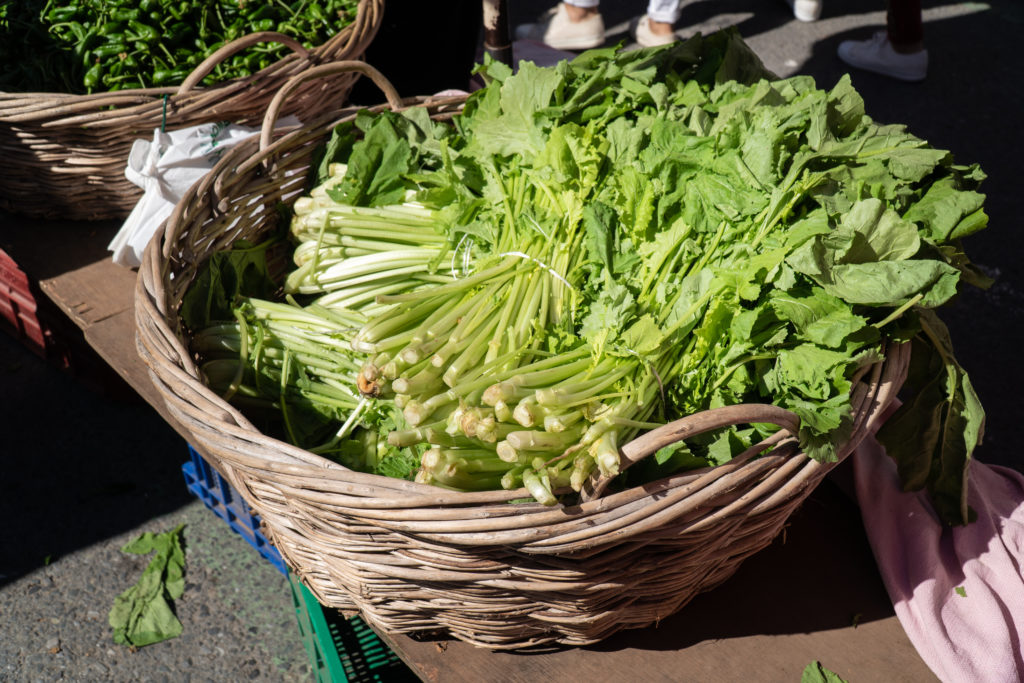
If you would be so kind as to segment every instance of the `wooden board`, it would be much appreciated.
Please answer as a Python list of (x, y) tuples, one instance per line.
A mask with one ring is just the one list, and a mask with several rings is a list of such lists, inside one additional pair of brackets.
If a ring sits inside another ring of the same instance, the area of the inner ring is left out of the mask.
[(163, 417), (166, 422), (188, 442), (201, 451), (187, 429), (170, 415), (163, 397), (153, 384), (148, 369), (138, 353), (136, 345), (134, 310), (134, 289), (137, 275), (134, 270), (115, 265), (109, 258), (85, 265), (65, 273), (40, 281), (40, 289), (82, 329), (86, 341), (108, 365)]
[[(58, 305), (76, 325), (86, 331), (92, 326), (118, 314), (131, 313), (133, 306), (133, 292), (136, 276), (135, 271), (117, 265), (108, 259), (94, 262), (49, 278), (38, 281), (40, 290)], [(131, 322), (132, 330), (135, 323)]]
[(799, 681), (802, 670), (815, 659), (850, 681), (936, 681), (909, 641), (894, 613), (877, 571), (856, 507), (834, 482), (826, 481), (791, 519), (784, 535), (768, 548), (747, 560), (733, 578), (714, 590), (698, 596), (680, 612), (654, 627), (621, 632), (597, 645), (536, 654), (486, 652), (460, 642), (419, 641), (407, 636), (383, 636), (425, 680), (438, 683), (496, 680), (509, 683), (543, 680), (594, 681)]

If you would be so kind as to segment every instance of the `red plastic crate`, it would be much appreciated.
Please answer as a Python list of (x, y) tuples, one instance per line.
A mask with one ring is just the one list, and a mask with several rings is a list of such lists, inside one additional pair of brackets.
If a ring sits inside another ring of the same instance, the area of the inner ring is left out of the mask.
[(83, 331), (52, 301), (40, 290), (37, 279), (21, 268), (8, 252), (0, 248), (0, 334), (9, 334), (45, 362), (85, 383), (101, 394), (120, 400), (135, 402), (142, 400), (137, 393), (86, 341)]
[(39, 307), (28, 276), (6, 252), (0, 249), (0, 314), (10, 331), (38, 355), (44, 358), (48, 357), (48, 352), (52, 344), (52, 333), (39, 319)]

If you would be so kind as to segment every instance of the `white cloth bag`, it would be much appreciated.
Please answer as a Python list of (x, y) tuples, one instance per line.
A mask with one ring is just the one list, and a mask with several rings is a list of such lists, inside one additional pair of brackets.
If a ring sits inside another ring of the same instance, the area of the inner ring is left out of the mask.
[[(108, 247), (114, 262), (126, 267), (139, 267), (144, 249), (161, 224), (169, 217), (177, 203), (188, 189), (211, 169), (225, 152), (260, 131), (248, 127), (224, 123), (210, 123), (168, 132), (155, 129), (152, 140), (134, 140), (124, 173), (129, 181), (143, 189), (144, 193)], [(300, 125), (296, 117), (288, 117), (278, 122), (278, 129)]]

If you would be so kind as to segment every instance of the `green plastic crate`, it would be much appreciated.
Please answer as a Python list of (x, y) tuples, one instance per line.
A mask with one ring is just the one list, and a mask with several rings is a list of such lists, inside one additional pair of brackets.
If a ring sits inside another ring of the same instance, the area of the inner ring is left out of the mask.
[(288, 577), (301, 635), (308, 654), (315, 679), (320, 682), (354, 683), (373, 682), (386, 683), (415, 682), (420, 680), (358, 615), (347, 620), (338, 610), (323, 607), (311, 592), (290, 572)]

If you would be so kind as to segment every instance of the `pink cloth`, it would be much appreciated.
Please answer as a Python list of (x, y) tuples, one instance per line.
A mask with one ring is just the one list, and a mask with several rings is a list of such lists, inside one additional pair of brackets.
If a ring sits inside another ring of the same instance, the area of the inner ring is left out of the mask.
[(915, 648), (937, 677), (946, 683), (1009, 683), (1024, 682), (1024, 475), (1011, 469), (974, 461), (970, 464), (968, 503), (978, 513), (976, 522), (952, 529), (941, 524), (923, 492), (911, 493), (901, 491), (895, 464), (874, 438), (866, 438), (853, 455), (856, 491), (869, 541), (897, 616)]

